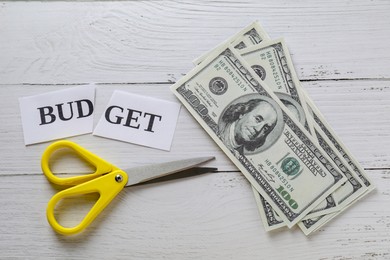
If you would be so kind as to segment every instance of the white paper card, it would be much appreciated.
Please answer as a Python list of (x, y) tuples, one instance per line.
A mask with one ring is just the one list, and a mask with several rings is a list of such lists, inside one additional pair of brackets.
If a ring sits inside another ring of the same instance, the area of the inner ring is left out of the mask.
[(181, 105), (176, 103), (154, 98), (121, 91), (114, 91), (108, 105), (94, 130), (94, 135), (123, 141), (169, 151), (171, 146)]
[(19, 98), (19, 102), (24, 136), (24, 140), (26, 145), (62, 138), (89, 133), (93, 131), (93, 117), (95, 93), (95, 86), (81, 86), (72, 88), (50, 92), (33, 96)]

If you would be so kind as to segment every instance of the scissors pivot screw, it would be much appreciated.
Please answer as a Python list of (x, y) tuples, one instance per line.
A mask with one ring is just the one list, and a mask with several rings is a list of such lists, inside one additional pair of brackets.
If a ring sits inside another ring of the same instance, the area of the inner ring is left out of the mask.
[(119, 174), (115, 176), (115, 181), (119, 183), (123, 181), (123, 176)]

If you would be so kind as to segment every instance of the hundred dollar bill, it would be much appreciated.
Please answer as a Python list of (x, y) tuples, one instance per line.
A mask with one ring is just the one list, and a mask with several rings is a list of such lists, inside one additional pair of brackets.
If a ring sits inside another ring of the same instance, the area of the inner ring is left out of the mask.
[(269, 39), (269, 36), (257, 20), (249, 25), (244, 28), (240, 31), (216, 47), (212, 50), (193, 60), (193, 63), (196, 65), (200, 64), (203, 60), (209, 56), (209, 54), (219, 47), (228, 44), (232, 44), (235, 48), (240, 49), (245, 48), (248, 46), (252, 46), (261, 43), (265, 39)]
[[(231, 43), (236, 49), (244, 49), (251, 46), (258, 44), (262, 42), (270, 40), (270, 38), (266, 32), (259, 23), (257, 20), (216, 47), (215, 46), (214, 50), (218, 48), (218, 46), (222, 46), (227, 43)], [(260, 195), (256, 189), (252, 187), (254, 194), (255, 199), (258, 206), (260, 215), (265, 228), (268, 231), (282, 227), (287, 226), (284, 222), (272, 208), (270, 204)], [(200, 64), (213, 50), (211, 50), (194, 60), (193, 63), (196, 65)], [(300, 120), (306, 127), (307, 131), (309, 128), (304, 117), (301, 117)], [(262, 78), (264, 75), (258, 75)], [(300, 113), (304, 115), (304, 112)], [(258, 73), (258, 69), (256, 72)]]
[[(218, 46), (222, 46), (227, 43), (231, 43), (236, 49), (244, 49), (251, 46), (258, 44), (262, 42), (271, 40), (267, 33), (257, 21), (255, 21), (231, 37), (223, 43)], [(281, 227), (285, 227), (286, 225), (283, 221), (278, 215), (272, 208), (270, 204), (260, 195), (256, 189), (252, 187), (255, 199), (258, 206), (259, 212), (266, 231), (270, 231)], [(192, 61), (196, 65), (200, 64), (213, 50), (212, 50)], [(308, 131), (308, 125), (305, 118), (301, 117), (299, 120), (305, 125)], [(260, 78), (263, 78), (264, 75), (260, 74)], [(259, 70), (255, 70), (258, 74)], [(299, 113), (304, 115), (304, 112)], [(218, 48), (217, 46), (214, 50)]]
[[(272, 40), (267, 39), (260, 44), (253, 46), (247, 46), (241, 49), (241, 55), (261, 79), (267, 84), (283, 103), (295, 116), (308, 131), (312, 133), (314, 130), (310, 119), (307, 119), (308, 111), (305, 101), (299, 89), (298, 79), (294, 71), (291, 71), (292, 61), (288, 58), (290, 54), (282, 39)], [(267, 231), (283, 226), (278, 216), (260, 194), (254, 195), (257, 202), (260, 214)], [(330, 210), (335, 209), (336, 203), (331, 195), (314, 210), (318, 215), (321, 212), (325, 213)], [(266, 215), (270, 219), (263, 219)]]
[[(243, 49), (242, 55), (259, 77), (268, 84), (281, 101), (292, 111), (309, 132), (313, 132), (311, 120), (307, 118), (308, 113), (306, 104), (299, 91), (297, 82), (299, 81), (295, 73), (289, 70), (293, 63), (287, 58), (290, 56), (283, 40), (278, 40), (270, 41), (268, 35), (259, 24), (255, 23), (242, 31), (246, 31), (257, 25), (256, 32), (264, 36), (264, 41), (245, 41), (246, 39), (241, 32), (232, 37), (228, 42), (232, 42), (236, 49)], [(336, 210), (337, 204), (331, 195), (314, 210), (314, 214), (324, 214)], [(257, 202), (262, 200), (255, 196)], [(262, 48), (255, 48), (260, 44)], [(265, 207), (265, 205), (259, 205), (259, 209), (261, 206)]]
[[(289, 52), (283, 40), (281, 39), (265, 41), (258, 45), (249, 47), (241, 50), (241, 55), (249, 64), (256, 73), (272, 90), (281, 101), (310, 132), (314, 134), (313, 124), (309, 117), (309, 114), (304, 97), (300, 90), (301, 86), (293, 67)], [(317, 206), (309, 215), (321, 215), (332, 212), (337, 210), (337, 204), (332, 195), (329, 195), (326, 199)], [(258, 205), (260, 209), (266, 206), (263, 204)], [(266, 216), (270, 216), (269, 211)], [(322, 145), (326, 145), (324, 142)]]
[(297, 223), (319, 203), (346, 181), (345, 176), (339, 171), (316, 141), (294, 117), (294, 116), (276, 96), (249, 67), (232, 46), (223, 46), (211, 54), (204, 61), (170, 88), (188, 110), (231, 160), (241, 171), (254, 187), (267, 201), (289, 227)]
[[(242, 57), (250, 64), (252, 68), (267, 84), (291, 111), (293, 111), (297, 118), (311, 118), (311, 114), (307, 112), (306, 101), (306, 97), (302, 91), (303, 90), (296, 75), (289, 52), (283, 40), (275, 40), (271, 41), (266, 41), (258, 45), (244, 49), (241, 53)], [(348, 181), (331, 195), (329, 196), (304, 218), (312, 218), (333, 212), (339, 210), (346, 205), (365, 192), (366, 188), (361, 182), (355, 173), (349, 167), (337, 150), (315, 122), (315, 129), (311, 131), (322, 147), (341, 171), (348, 177)], [(258, 204), (260, 210), (268, 210), (262, 215), (274, 217), (274, 215), (264, 203)], [(296, 103), (293, 107), (292, 104), (291, 98)], [(278, 223), (277, 227), (282, 226)], [(273, 229), (269, 226), (268, 230)], [(268, 224), (271, 221), (267, 220)]]

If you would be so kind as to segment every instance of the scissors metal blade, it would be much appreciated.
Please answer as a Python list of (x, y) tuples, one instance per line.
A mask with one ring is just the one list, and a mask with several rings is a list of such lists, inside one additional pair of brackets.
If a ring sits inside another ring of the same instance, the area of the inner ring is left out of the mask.
[(209, 173), (214, 173), (218, 171), (218, 168), (212, 167), (196, 167), (192, 168), (168, 175), (167, 175), (160, 177), (147, 181), (133, 185), (133, 186), (144, 185), (159, 183), (161, 183), (174, 180), (183, 179), (187, 178), (201, 175)]
[(149, 165), (132, 168), (123, 170), (128, 174), (128, 183), (124, 186), (126, 187), (142, 183), (147, 181), (165, 176), (187, 170), (205, 162), (215, 159), (215, 157), (201, 157), (197, 158), (193, 158), (175, 161), (168, 162)]

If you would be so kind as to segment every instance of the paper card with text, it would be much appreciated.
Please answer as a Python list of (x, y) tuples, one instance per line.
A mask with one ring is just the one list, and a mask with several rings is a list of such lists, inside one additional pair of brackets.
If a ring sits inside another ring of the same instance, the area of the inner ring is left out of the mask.
[(43, 142), (82, 134), (91, 133), (93, 129), (93, 118), (95, 95), (95, 86), (82, 86), (50, 92), (32, 96), (19, 98), (19, 102), (24, 136), (25, 145)]
[(171, 146), (181, 105), (177, 103), (140, 95), (130, 93), (122, 91), (114, 91), (108, 105), (94, 130), (93, 134), (99, 136), (123, 141), (136, 144), (169, 151)]

